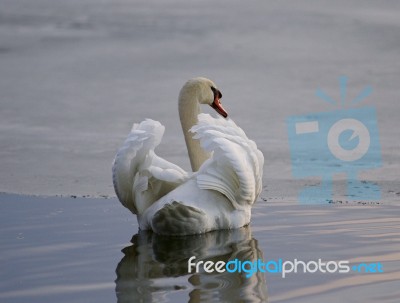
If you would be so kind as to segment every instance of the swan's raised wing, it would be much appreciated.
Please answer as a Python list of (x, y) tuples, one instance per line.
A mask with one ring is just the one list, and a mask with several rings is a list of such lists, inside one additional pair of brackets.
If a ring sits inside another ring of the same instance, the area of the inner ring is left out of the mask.
[(139, 124), (134, 124), (130, 134), (128, 136), (123, 145), (118, 151), (114, 160), (112, 171), (114, 188), (118, 198), (122, 204), (135, 214), (140, 214), (152, 204), (166, 194), (188, 179), (189, 175), (178, 166), (163, 159), (157, 156), (154, 152), (155, 147), (158, 146), (164, 133), (165, 127), (158, 122), (150, 119), (147, 119)]
[(199, 114), (199, 123), (190, 130), (195, 133), (194, 138), (200, 140), (202, 148), (212, 153), (212, 157), (205, 162), (200, 168), (197, 177), (197, 183), (200, 188), (205, 189), (215, 190), (226, 196), (232, 203), (235, 208), (239, 209), (246, 205), (250, 205), (254, 203), (261, 191), (262, 187), (262, 178), (264, 158), (262, 153), (258, 150), (254, 141), (248, 139), (244, 131), (240, 128), (230, 119), (225, 119), (221, 117), (214, 118), (207, 114)]

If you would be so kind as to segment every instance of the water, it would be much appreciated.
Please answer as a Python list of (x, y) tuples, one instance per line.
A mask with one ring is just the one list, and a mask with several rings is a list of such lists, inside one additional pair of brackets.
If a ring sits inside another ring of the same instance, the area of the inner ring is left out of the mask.
[[(398, 288), (400, 276), (399, 200), (400, 129), (398, 125), (399, 104), (398, 100), (400, 31), (399, 1), (346, 0), (283, 1), (220, 1), (187, 2), (179, 0), (160, 1), (90, 0), (0, 0), (0, 192), (17, 194), (0, 194), (0, 301), (5, 302), (116, 302), (156, 301), (177, 302), (237, 301), (302, 302), (397, 302), (400, 295)], [(220, 231), (197, 237), (167, 238), (145, 233), (138, 233), (136, 219), (117, 202), (111, 182), (111, 165), (114, 155), (133, 123), (149, 118), (161, 121), (166, 127), (166, 134), (156, 153), (186, 169), (190, 168), (177, 114), (177, 95), (184, 82), (193, 76), (205, 76), (215, 80), (223, 94), (223, 102), (230, 115), (258, 145), (265, 155), (263, 190), (254, 210), (251, 226), (235, 231)], [(298, 205), (298, 193), (306, 186), (317, 187), (320, 179), (295, 180), (292, 176), (286, 121), (289, 116), (338, 110), (315, 96), (318, 87), (336, 100), (340, 99), (338, 77), (348, 76), (348, 99), (354, 98), (369, 84), (374, 92), (362, 104), (376, 107), (383, 167), (360, 172), (359, 179), (381, 186), (382, 200), (372, 203), (351, 203), (346, 195), (346, 175), (335, 174), (333, 203), (322, 205)], [(381, 262), (385, 272), (378, 274), (320, 274), (300, 273), (289, 275), (284, 279), (278, 274), (257, 274), (248, 280), (239, 274), (190, 274), (185, 271), (185, 263), (192, 254), (203, 260), (254, 259), (283, 260), (348, 260), (352, 263)], [(111, 199), (84, 199), (83, 196), (96, 197), (105, 196)]]
[(264, 273), (256, 273), (247, 279), (243, 273), (215, 272), (210, 274), (201, 269), (199, 273), (188, 274), (188, 261), (192, 256), (196, 256), (196, 262), (202, 261), (204, 262), (211, 261), (215, 262), (222, 261), (226, 262), (237, 259), (243, 262), (248, 261), (256, 261), (263, 258), (256, 239), (252, 238), (250, 226), (231, 231), (217, 231), (198, 236), (182, 237), (171, 237), (159, 236), (150, 232), (141, 232), (133, 237), (132, 245), (123, 249), (124, 256), (117, 267), (116, 291), (118, 302), (130, 302), (138, 298), (143, 302), (177, 301), (182, 302), (207, 302), (211, 301), (226, 302), (242, 301), (263, 302), (267, 301), (267, 286)]
[[(29, 197), (1, 194), (0, 199), (0, 238), (2, 270), (0, 274), (0, 298), (2, 302), (86, 302), (90, 301), (105, 302), (266, 302), (379, 302), (397, 302), (400, 293), (397, 285), (400, 278), (400, 235), (398, 231), (400, 210), (397, 206), (362, 205), (342, 206), (321, 205), (317, 206), (300, 206), (260, 203), (253, 209), (253, 219), (250, 226), (232, 231), (218, 231), (199, 236), (173, 237), (160, 236), (147, 232), (138, 233), (137, 220), (114, 199), (52, 198)], [(306, 262), (321, 259), (325, 261), (349, 260), (352, 266), (364, 262), (381, 262), (385, 273), (361, 273), (351, 272), (347, 274), (295, 273), (289, 274), (283, 279), (280, 273), (257, 273), (247, 279), (244, 273), (188, 273), (187, 260), (195, 255), (197, 261), (260, 260), (264, 262), (281, 259), (289, 261), (296, 259)]]

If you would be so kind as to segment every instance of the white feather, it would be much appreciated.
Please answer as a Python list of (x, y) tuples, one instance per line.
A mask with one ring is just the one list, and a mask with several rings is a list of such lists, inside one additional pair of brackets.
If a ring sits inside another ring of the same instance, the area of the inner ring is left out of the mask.
[(231, 119), (214, 118), (207, 114), (200, 114), (198, 118), (199, 122), (196, 126), (192, 127), (191, 131), (196, 133), (196, 138), (200, 139), (201, 145), (204, 149), (213, 153), (211, 159), (200, 168), (197, 178), (199, 187), (203, 189), (214, 189), (219, 191), (227, 197), (232, 203), (235, 208), (241, 209), (247, 204), (253, 204), (261, 190), (263, 159), (262, 153), (258, 150), (255, 143), (247, 138), (244, 132)]
[[(139, 124), (134, 124), (131, 132), (128, 136), (123, 145), (117, 152), (113, 165), (113, 182), (116, 193), (121, 203), (135, 214), (140, 214), (154, 202), (186, 180), (188, 178), (188, 174), (178, 166), (167, 161), (157, 156), (154, 152), (155, 147), (160, 143), (165, 129), (158, 121), (147, 119)], [(157, 187), (157, 191), (153, 190)]]

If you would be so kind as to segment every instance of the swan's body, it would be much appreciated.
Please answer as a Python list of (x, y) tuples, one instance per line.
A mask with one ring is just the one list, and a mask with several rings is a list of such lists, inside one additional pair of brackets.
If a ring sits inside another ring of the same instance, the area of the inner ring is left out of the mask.
[(134, 126), (124, 144), (117, 153), (113, 167), (113, 181), (116, 193), (122, 204), (137, 215), (140, 229), (153, 231), (160, 234), (183, 235), (203, 233), (213, 230), (238, 228), (250, 223), (251, 207), (261, 191), (262, 183), (263, 156), (253, 141), (249, 140), (243, 131), (231, 120), (220, 117), (214, 118), (207, 114), (200, 114), (200, 104), (210, 104), (223, 116), (228, 116), (218, 100), (222, 96), (212, 81), (204, 78), (195, 78), (187, 82), (182, 89), (179, 98), (179, 113), (193, 171), (188, 173), (179, 167), (157, 156), (153, 151), (160, 142), (165, 129), (159, 122), (148, 119)]

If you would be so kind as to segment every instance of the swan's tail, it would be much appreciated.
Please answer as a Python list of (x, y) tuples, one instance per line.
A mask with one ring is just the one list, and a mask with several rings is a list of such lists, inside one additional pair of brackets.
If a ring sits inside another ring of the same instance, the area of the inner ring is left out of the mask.
[(206, 222), (207, 216), (205, 212), (195, 207), (185, 205), (179, 202), (174, 201), (172, 203), (164, 205), (164, 207), (157, 211), (151, 221), (152, 229), (155, 233), (163, 235), (163, 234), (170, 235), (186, 235), (203, 233), (208, 231), (207, 229)]
[(138, 214), (142, 211), (144, 207), (139, 206), (136, 201), (134, 191), (147, 189), (147, 183), (137, 177), (137, 173), (144, 169), (147, 166), (149, 166), (150, 157), (153, 153), (154, 149), (160, 142), (164, 132), (165, 127), (158, 122), (150, 119), (147, 119), (139, 124), (134, 124), (130, 133), (122, 146), (118, 151), (115, 157), (112, 170), (113, 174), (113, 183), (116, 194), (121, 203), (133, 213)]

